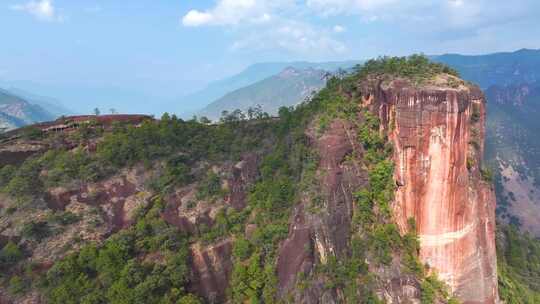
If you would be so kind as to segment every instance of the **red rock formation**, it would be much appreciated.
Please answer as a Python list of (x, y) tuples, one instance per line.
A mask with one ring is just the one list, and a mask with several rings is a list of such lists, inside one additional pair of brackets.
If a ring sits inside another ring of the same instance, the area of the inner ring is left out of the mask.
[(209, 303), (224, 303), (226, 296), (226, 290), (229, 284), (229, 278), (232, 271), (232, 262), (231, 258), (232, 252), (232, 239), (226, 239), (216, 244), (204, 247), (199, 243), (194, 244), (191, 248), (191, 255), (193, 275), (192, 285), (190, 289), (200, 295), (203, 295)]
[[(316, 277), (306, 290), (297, 290), (295, 284), (299, 275), (308, 276), (312, 274), (315, 264), (326, 264), (331, 256), (342, 258), (346, 256), (349, 249), (348, 244), (351, 234), (350, 227), (352, 216), (353, 192), (366, 182), (365, 172), (353, 162), (345, 162), (345, 157), (361, 147), (356, 141), (357, 136), (353, 125), (345, 120), (337, 119), (331, 123), (326, 131), (319, 135), (316, 130), (311, 128), (307, 131), (307, 135), (319, 158), (317, 177), (319, 185), (314, 189), (315, 193), (302, 195), (301, 204), (295, 208), (289, 228), (289, 236), (281, 245), (278, 253), (277, 274), (279, 281), (279, 296), (284, 297), (289, 293), (294, 297), (293, 303), (343, 303), (343, 296), (338, 296), (336, 291), (324, 287), (324, 280)], [(325, 203), (324, 212), (314, 212), (307, 210), (313, 195), (320, 195), (320, 199)]]
[(457, 297), (465, 303), (494, 303), (498, 301), (497, 286), (495, 240), (495, 198), (490, 185), (482, 180), (480, 170), (481, 158), (483, 151), (485, 104), (483, 95), (478, 88), (464, 84), (449, 86), (450, 81), (418, 88), (405, 81), (395, 80), (389, 83), (365, 83), (363, 92), (368, 92), (375, 99), (370, 106), (380, 117), (394, 147), (395, 177), (398, 185), (394, 207), (394, 217), (403, 232), (407, 229), (407, 219), (415, 218), (421, 245), (420, 256), (422, 261), (435, 269), (441, 279), (447, 282)]

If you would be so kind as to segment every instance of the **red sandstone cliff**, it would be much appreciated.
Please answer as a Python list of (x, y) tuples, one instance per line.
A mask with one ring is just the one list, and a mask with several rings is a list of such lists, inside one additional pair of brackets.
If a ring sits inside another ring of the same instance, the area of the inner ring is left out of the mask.
[(407, 220), (412, 217), (416, 220), (421, 246), (420, 259), (438, 272), (440, 278), (447, 282), (457, 297), (465, 303), (494, 303), (498, 302), (497, 285), (495, 239), (495, 197), (490, 185), (482, 180), (481, 169), (483, 150), (485, 111), (485, 101), (480, 89), (448, 76), (442, 77), (436, 83), (419, 88), (406, 81), (395, 80), (390, 82), (373, 81), (364, 84), (364, 92), (370, 92), (364, 101), (379, 115), (394, 147), (395, 178), (397, 185), (394, 213), (395, 220), (403, 232), (407, 229)]

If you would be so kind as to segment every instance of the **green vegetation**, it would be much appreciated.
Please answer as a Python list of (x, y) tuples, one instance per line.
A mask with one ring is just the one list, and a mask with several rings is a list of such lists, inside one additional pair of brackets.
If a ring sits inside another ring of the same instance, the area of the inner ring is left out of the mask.
[(25, 161), (15, 172), (9, 172), (11, 173), (9, 181), (4, 186), (4, 191), (10, 195), (16, 198), (24, 198), (30, 196), (39, 195), (43, 189), (43, 185), (41, 180), (39, 176), (41, 169), (40, 163), (34, 159)]
[[(3, 273), (5, 271), (12, 266), (13, 266), (23, 258), (23, 253), (21, 249), (14, 242), (10, 241), (0, 250), (0, 269)], [(0, 275), (1, 278), (3, 276), (1, 275)]]
[(50, 215), (46, 222), (48, 222), (65, 226), (79, 222), (79, 220), (81, 220), (80, 216), (68, 211), (60, 211), (54, 213)]
[(438, 298), (442, 296), (446, 300), (448, 304), (454, 304), (459, 303), (457, 299), (449, 296), (448, 289), (446, 285), (440, 281), (435, 272), (425, 278), (421, 285), (421, 304), (434, 304)]
[(115, 173), (118, 169), (142, 163), (151, 166), (158, 160), (163, 160), (163, 169), (153, 182), (152, 188), (159, 191), (167, 191), (175, 186), (187, 184), (194, 179), (190, 172), (190, 166), (195, 162), (203, 159), (211, 161), (236, 160), (244, 150), (257, 148), (262, 149), (261, 140), (272, 136), (272, 124), (263, 120), (259, 123), (249, 126), (239, 125), (234, 121), (215, 126), (206, 125), (193, 120), (187, 122), (165, 113), (160, 121), (146, 121), (139, 127), (127, 125), (116, 125), (113, 132), (108, 132), (98, 146), (95, 154), (80, 148), (70, 151), (62, 149), (53, 149), (42, 155), (30, 158), (17, 168), (10, 166), (3, 167), (0, 171), (0, 186), (3, 191), (22, 201), (42, 195), (45, 187), (96, 181)]
[[(291, 208), (297, 199), (295, 185), (300, 181), (304, 168), (308, 167), (311, 159), (309, 150), (305, 145), (305, 135), (301, 132), (293, 132), (299, 126), (294, 126), (295, 122), (302, 121), (291, 117), (296, 114), (284, 108), (280, 112), (284, 119), (277, 128), (280, 135), (275, 150), (264, 158), (260, 167), (261, 177), (251, 190), (248, 196), (248, 209), (253, 211), (254, 219), (249, 223), (257, 226), (249, 239), (240, 236), (235, 242), (234, 251), (234, 267), (231, 280), (230, 296), (235, 304), (247, 301), (251, 303), (275, 303), (277, 283), (275, 268), (278, 243), (288, 235), (288, 222)], [(293, 138), (289, 137), (292, 132)]]
[(221, 196), (224, 194), (221, 185), (221, 181), (219, 175), (214, 172), (210, 170), (202, 181), (198, 184), (197, 193), (197, 198), (201, 200), (204, 199), (213, 198), (217, 196)]
[(29, 126), (31, 127), (27, 127), (23, 128), (22, 133), (22, 137), (29, 140), (37, 140), (42, 138), (43, 134), (43, 132), (39, 129), (35, 127)]
[(480, 171), (481, 171), (481, 175), (483, 180), (489, 183), (492, 183), (493, 181), (493, 173), (492, 169), (487, 167), (482, 167)]
[(32, 221), (25, 224), (24, 225), (22, 231), (22, 236), (26, 238), (33, 239), (38, 241), (49, 236), (51, 232), (47, 222), (45, 221), (38, 221), (36, 222)]
[[(49, 303), (202, 303), (195, 297), (187, 293), (185, 289), (186, 285), (189, 281), (188, 254), (187, 239), (180, 233), (161, 219), (159, 213), (164, 206), (158, 198), (151, 209), (142, 212), (136, 224), (130, 228), (116, 234), (106, 241), (104, 245), (99, 247), (88, 245), (79, 252), (69, 256), (54, 265), (48, 272), (42, 284), (48, 298)], [(157, 260), (144, 258), (152, 254), (157, 255)]]
[(357, 67), (357, 72), (360, 77), (373, 76), (396, 77), (401, 77), (410, 79), (417, 83), (421, 83), (430, 79), (439, 74), (444, 73), (459, 77), (459, 73), (446, 65), (430, 61), (425, 55), (412, 55), (408, 57), (380, 57), (380, 58), (367, 61), (364, 65)]
[(233, 208), (224, 208), (219, 211), (216, 216), (215, 221), (211, 228), (204, 225), (199, 226), (199, 233), (198, 237), (206, 243), (210, 243), (217, 240), (232, 234), (238, 234), (243, 231), (245, 222), (247, 218), (251, 212), (251, 208), (245, 208), (244, 210), (238, 211)]
[(9, 281), (9, 289), (12, 294), (22, 294), (27, 288), (28, 287), (25, 281), (19, 276), (15, 275), (16, 276), (11, 277)]
[(515, 226), (503, 226), (499, 225), (498, 229), (497, 242), (498, 273), (499, 279), (499, 293), (502, 300), (509, 304), (525, 304), (540, 303), (540, 241), (526, 234), (521, 234)]

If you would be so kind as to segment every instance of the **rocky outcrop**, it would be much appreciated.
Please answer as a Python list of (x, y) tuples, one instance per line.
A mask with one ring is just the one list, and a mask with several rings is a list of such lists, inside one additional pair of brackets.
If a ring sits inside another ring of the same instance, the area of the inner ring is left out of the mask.
[(191, 246), (191, 253), (193, 277), (191, 285), (191, 289), (198, 294), (204, 296), (208, 303), (221, 303), (225, 302), (226, 295), (226, 291), (229, 285), (229, 280), (232, 269), (232, 262), (231, 258), (232, 252), (232, 239), (226, 239), (215, 244), (207, 246), (197, 243)]
[(484, 132), (485, 106), (484, 98), (479, 88), (458, 82), (449, 75), (447, 80), (441, 79), (436, 83), (418, 88), (405, 81), (395, 80), (386, 82), (374, 81), (364, 83), (362, 92), (366, 94), (364, 102), (371, 101), (371, 110), (378, 114), (394, 148), (395, 177), (397, 186), (394, 208), (394, 217), (402, 232), (406, 231), (408, 218), (415, 218), (421, 245), (420, 258), (439, 274), (440, 278), (447, 282), (457, 297), (465, 303), (494, 303), (498, 302), (495, 243), (495, 197), (490, 185), (482, 180), (480, 169), (482, 161)]
[[(281, 298), (295, 289), (299, 274), (305, 277), (311, 274), (316, 264), (326, 264), (330, 257), (345, 257), (349, 249), (350, 230), (352, 214), (353, 192), (365, 183), (364, 172), (356, 166), (354, 162), (345, 162), (346, 156), (351, 154), (355, 149), (359, 149), (353, 125), (344, 120), (335, 120), (321, 136), (312, 127), (307, 133), (312, 145), (319, 156), (318, 167), (316, 174), (316, 181), (312, 189), (307, 189), (302, 198), (302, 203), (295, 209), (289, 230), (289, 235), (280, 248), (277, 269)], [(341, 300), (333, 290), (324, 289), (324, 280), (315, 277), (310, 287), (302, 292), (293, 291), (294, 303), (337, 303)]]
[[(228, 209), (242, 210), (247, 204), (246, 199), (249, 187), (252, 186), (258, 176), (258, 162), (259, 156), (253, 153), (247, 153), (241, 157), (240, 161), (235, 163), (231, 162), (213, 166), (212, 169), (220, 178), (225, 195), (211, 198), (200, 198), (197, 194), (197, 183), (190, 184), (177, 190), (165, 197), (166, 206), (161, 216), (166, 222), (176, 227), (181, 231), (194, 235), (201, 235), (215, 224), (218, 213), (224, 212)], [(204, 298), (209, 303), (225, 303), (227, 291), (233, 266), (232, 252), (233, 244), (233, 238), (218, 239), (210, 244), (198, 242), (190, 246), (192, 278), (190, 286), (190, 290)]]

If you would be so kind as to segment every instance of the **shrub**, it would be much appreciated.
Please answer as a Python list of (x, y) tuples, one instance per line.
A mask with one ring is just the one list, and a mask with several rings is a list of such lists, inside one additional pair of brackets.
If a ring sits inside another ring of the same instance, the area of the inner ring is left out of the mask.
[(197, 198), (201, 200), (203, 199), (212, 198), (222, 194), (221, 183), (220, 177), (210, 169), (207, 174), (203, 180), (199, 184), (197, 188)]
[(392, 260), (392, 249), (400, 248), (401, 242), (401, 238), (396, 226), (393, 224), (383, 224), (376, 226), (370, 236), (369, 242), (375, 256), (374, 256), (377, 261), (384, 264), (389, 264)]
[(23, 253), (19, 247), (14, 243), (10, 240), (2, 249), (0, 252), (0, 269), (7, 268), (14, 265), (15, 264), (23, 258)]
[(6, 186), (12, 178), (14, 175), (16, 171), (16, 169), (14, 166), (10, 165), (4, 165), (0, 170), (0, 188), (2, 188)]
[(22, 132), (22, 137), (29, 140), (35, 140), (40, 139), (43, 135), (43, 131), (40, 129), (36, 127), (31, 126), (29, 127), (25, 127)]
[(36, 160), (32, 159), (28, 161), (25, 161), (13, 176), (13, 177), (9, 182), (4, 189), (10, 196), (17, 198), (22, 198), (26, 196), (34, 196), (40, 194), (43, 186), (39, 177), (41, 170), (41, 164)]
[(240, 238), (236, 240), (234, 245), (233, 252), (234, 257), (239, 258), (237, 259), (243, 260), (247, 258), (251, 255), (252, 251), (251, 244), (249, 241), (244, 238)]
[(62, 225), (68, 225), (76, 223), (80, 221), (81, 217), (69, 211), (65, 211), (61, 212), (56, 212), (49, 216), (49, 221), (53, 223), (56, 223)]
[(485, 167), (481, 169), (481, 175), (483, 180), (487, 182), (492, 183), (493, 181), (493, 173), (491, 169)]
[(39, 241), (49, 236), (51, 232), (47, 222), (43, 221), (39, 221), (35, 222), (29, 222), (24, 224), (22, 230), (22, 235), (27, 238), (32, 239)]
[(468, 157), (466, 161), (466, 166), (469, 171), (471, 171), (474, 166), (475, 162), (473, 158)]
[(178, 300), (177, 304), (202, 304), (201, 300), (197, 297), (191, 294), (184, 296)]
[(11, 277), (9, 281), (9, 289), (11, 293), (16, 294), (21, 294), (26, 290), (27, 286), (26, 282), (19, 276), (15, 275), (16, 276)]

